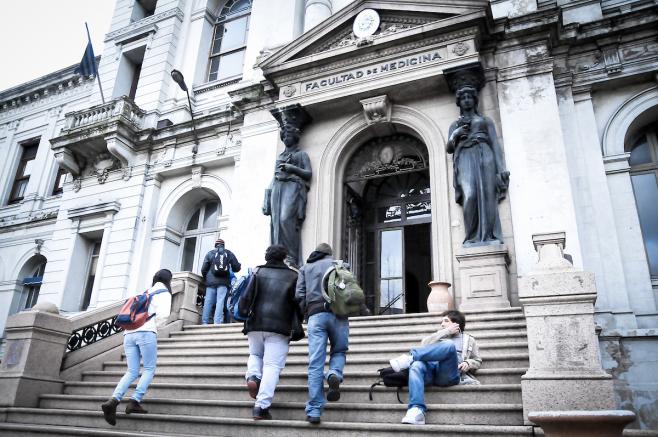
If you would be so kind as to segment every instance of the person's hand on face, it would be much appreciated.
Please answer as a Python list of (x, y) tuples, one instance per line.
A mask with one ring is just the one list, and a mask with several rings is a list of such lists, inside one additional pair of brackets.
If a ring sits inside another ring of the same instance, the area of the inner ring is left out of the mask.
[(446, 326), (446, 328), (451, 335), (454, 335), (460, 332), (459, 324), (452, 322)]

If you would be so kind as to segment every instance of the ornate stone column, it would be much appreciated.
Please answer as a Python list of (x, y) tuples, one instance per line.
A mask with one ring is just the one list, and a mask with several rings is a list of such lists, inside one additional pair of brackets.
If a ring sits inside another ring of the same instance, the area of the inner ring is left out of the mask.
[(332, 13), (332, 5), (331, 0), (305, 0), (304, 32), (305, 32), (319, 24), (321, 22), (330, 17)]
[(576, 270), (564, 257), (565, 232), (533, 235), (533, 243), (540, 257), (532, 271), (519, 279), (519, 297), (526, 317), (529, 349), (529, 369), (522, 378), (522, 391), (524, 418), (528, 423), (528, 413), (534, 411), (607, 410), (615, 408), (612, 379), (602, 368), (594, 322), (594, 303), (597, 297), (593, 273)]

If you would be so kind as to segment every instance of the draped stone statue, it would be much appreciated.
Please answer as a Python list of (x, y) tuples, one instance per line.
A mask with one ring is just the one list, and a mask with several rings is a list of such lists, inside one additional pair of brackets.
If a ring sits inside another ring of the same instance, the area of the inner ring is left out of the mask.
[(301, 254), (301, 230), (305, 217), (308, 192), (312, 175), (310, 160), (307, 154), (299, 148), (298, 144), (302, 128), (312, 119), (300, 105), (293, 105), (283, 108), (275, 109), (271, 112), (278, 122), (280, 127), (280, 137), (285, 146), (285, 150), (278, 156), (275, 165), (274, 176), (268, 189), (266, 189), (263, 207), (263, 213), (271, 217), (271, 244), (281, 244), (289, 250), (288, 263), (296, 266), (300, 266)]
[(455, 80), (456, 102), (460, 109), (460, 117), (449, 127), (449, 138), (447, 144), (447, 152), (454, 155), (454, 184), (456, 200), (463, 208), (465, 236), (464, 246), (473, 246), (502, 243), (502, 239), (497, 205), (505, 197), (509, 182), (510, 173), (506, 169), (501, 148), (498, 142), (495, 127), (491, 119), (480, 114), (478, 110), (478, 94), (477, 81), (468, 80), (468, 72)]

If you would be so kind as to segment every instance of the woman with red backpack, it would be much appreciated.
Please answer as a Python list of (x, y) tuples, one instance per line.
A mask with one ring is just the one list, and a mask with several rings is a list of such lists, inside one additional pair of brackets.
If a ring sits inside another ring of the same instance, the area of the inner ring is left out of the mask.
[(116, 410), (119, 403), (132, 382), (139, 376), (140, 360), (143, 361), (144, 369), (135, 390), (125, 410), (126, 414), (137, 413), (144, 414), (148, 412), (142, 408), (140, 403), (155, 374), (157, 355), (157, 328), (164, 326), (170, 314), (172, 295), (171, 288), (172, 272), (166, 269), (161, 269), (154, 275), (151, 288), (147, 292), (149, 296), (148, 312), (149, 317), (142, 325), (133, 329), (124, 329), (124, 348), (128, 369), (117, 385), (112, 396), (101, 406), (105, 420), (111, 425), (116, 425)]

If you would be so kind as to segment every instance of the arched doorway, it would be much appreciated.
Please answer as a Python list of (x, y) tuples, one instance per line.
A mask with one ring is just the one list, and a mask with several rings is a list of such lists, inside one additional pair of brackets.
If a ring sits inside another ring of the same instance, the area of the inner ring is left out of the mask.
[(426, 286), (431, 279), (431, 200), (428, 153), (425, 145), (412, 135), (398, 134), (373, 139), (364, 144), (352, 155), (346, 169), (344, 183), (346, 205), (344, 243), (345, 255), (362, 284), (367, 297), (367, 305), (374, 314), (414, 313), (427, 311), (426, 301), (429, 291)]

